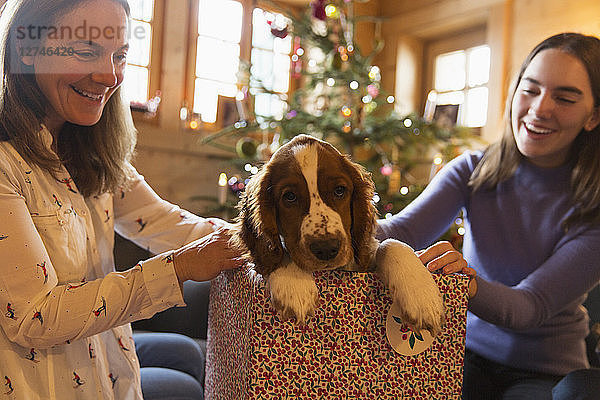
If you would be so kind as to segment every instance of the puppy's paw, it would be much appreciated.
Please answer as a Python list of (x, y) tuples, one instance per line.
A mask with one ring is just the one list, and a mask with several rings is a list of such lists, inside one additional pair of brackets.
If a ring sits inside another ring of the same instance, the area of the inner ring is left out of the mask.
[(300, 324), (304, 324), (309, 316), (313, 315), (318, 303), (319, 294), (312, 274), (305, 271), (299, 268), (293, 263), (277, 269), (268, 276), (267, 286), (271, 296), (271, 301), (274, 307), (279, 313), (283, 320), (294, 318)]
[(434, 337), (441, 331), (445, 320), (444, 304), (437, 285), (429, 272), (409, 246), (401, 242), (392, 239), (388, 239), (381, 243), (376, 256), (377, 269), (384, 282), (388, 287), (393, 300), (399, 306), (402, 311), (401, 317), (404, 323), (419, 331), (423, 329), (429, 330)]

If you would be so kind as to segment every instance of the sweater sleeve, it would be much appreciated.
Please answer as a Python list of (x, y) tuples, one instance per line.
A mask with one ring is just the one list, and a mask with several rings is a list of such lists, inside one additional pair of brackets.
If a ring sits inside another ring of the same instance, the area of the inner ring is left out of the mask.
[(468, 181), (475, 166), (480, 157), (477, 153), (467, 152), (450, 162), (436, 175), (420, 195), (400, 212), (389, 218), (378, 221), (377, 239), (382, 240), (388, 238), (393, 238), (404, 242), (416, 249), (421, 249), (430, 245), (446, 231), (457, 216), (461, 208), (465, 206), (469, 195)]
[(477, 276), (478, 292), (469, 304), (469, 310), (487, 322), (514, 330), (525, 330), (538, 327), (550, 318), (555, 317), (568, 307), (582, 302), (583, 296), (597, 285), (600, 279), (600, 227), (586, 229), (580, 228), (577, 234), (573, 233), (559, 244), (552, 255), (538, 268), (515, 286), (508, 286), (500, 283), (487, 281)]

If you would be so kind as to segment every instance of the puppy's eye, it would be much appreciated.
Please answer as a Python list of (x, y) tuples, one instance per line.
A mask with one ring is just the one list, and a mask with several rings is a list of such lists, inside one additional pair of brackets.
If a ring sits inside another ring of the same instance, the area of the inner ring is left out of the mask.
[(344, 196), (346, 192), (346, 188), (347, 187), (339, 185), (341, 186), (337, 186), (334, 190), (334, 194), (335, 196), (340, 198)]
[(287, 191), (289, 192), (285, 192), (282, 197), (286, 202), (291, 203), (295, 202), (297, 199), (297, 197), (295, 193), (291, 191)]

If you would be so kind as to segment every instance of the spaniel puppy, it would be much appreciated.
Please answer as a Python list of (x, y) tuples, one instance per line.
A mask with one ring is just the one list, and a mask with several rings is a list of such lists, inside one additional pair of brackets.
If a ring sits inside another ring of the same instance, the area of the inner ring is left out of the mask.
[(372, 202), (374, 186), (369, 173), (360, 165), (352, 162), (328, 143), (307, 135), (299, 135), (279, 149), (257, 174), (251, 178), (238, 204), (239, 212), (238, 219), (239, 229), (232, 239), (235, 244), (244, 250), (257, 271), (266, 279), (274, 307), (286, 318), (295, 317), (302, 324), (316, 307), (319, 293), (311, 273), (318, 270), (340, 269), (360, 271), (377, 271), (389, 289), (393, 299), (404, 309), (403, 320), (417, 329), (427, 329), (435, 333), (440, 332), (444, 317), (444, 309), (439, 291), (430, 274), (409, 246), (394, 240), (387, 240), (380, 244), (374, 237), (376, 226), (376, 211)]

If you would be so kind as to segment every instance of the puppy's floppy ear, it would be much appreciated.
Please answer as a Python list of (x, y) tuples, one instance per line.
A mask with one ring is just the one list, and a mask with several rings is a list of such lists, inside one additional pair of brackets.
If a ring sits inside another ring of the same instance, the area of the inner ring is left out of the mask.
[(248, 259), (255, 263), (256, 271), (262, 275), (267, 275), (275, 269), (281, 262), (284, 254), (278, 231), (275, 212), (276, 206), (273, 196), (270, 180), (269, 164), (265, 164), (249, 181), (244, 192), (241, 197), (237, 207), (239, 211), (238, 217), (236, 218), (239, 228), (232, 238), (232, 243), (245, 252)]
[(347, 156), (343, 156), (344, 167), (352, 180), (354, 188), (352, 195), (352, 224), (351, 233), (355, 262), (359, 266), (360, 270), (365, 271), (369, 268), (373, 254), (373, 243), (376, 223), (377, 211), (372, 201), (374, 194), (374, 185), (370, 173), (359, 164), (352, 162)]

